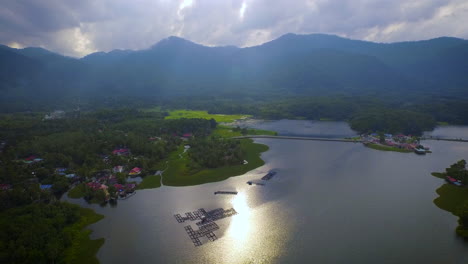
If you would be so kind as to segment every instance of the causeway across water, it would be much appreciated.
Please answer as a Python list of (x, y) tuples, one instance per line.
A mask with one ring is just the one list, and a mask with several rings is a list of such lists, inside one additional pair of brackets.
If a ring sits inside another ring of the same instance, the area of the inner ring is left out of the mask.
[(345, 142), (357, 143), (361, 143), (364, 141), (360, 140), (347, 139), (335, 138), (323, 138), (307, 137), (287, 136), (281, 136), (261, 135), (246, 135), (248, 136), (243, 136), (233, 137), (233, 139), (257, 138), (264, 138), (281, 139), (302, 140), (326, 141)]
[[(361, 143), (365, 141), (358, 139), (353, 139), (331, 138), (323, 138), (309, 137), (287, 136), (282, 136), (260, 135), (247, 135), (245, 136), (232, 137), (232, 139), (258, 138), (264, 138), (281, 139), (302, 140), (326, 141), (347, 142), (357, 143)], [(463, 142), (468, 142), (468, 140), (462, 139), (439, 138), (433, 137), (422, 137), (421, 140), (437, 140), (442, 141)]]

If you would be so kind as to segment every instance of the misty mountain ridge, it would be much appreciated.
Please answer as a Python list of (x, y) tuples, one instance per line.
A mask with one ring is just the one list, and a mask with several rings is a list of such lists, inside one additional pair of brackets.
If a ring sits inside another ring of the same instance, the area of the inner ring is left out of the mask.
[(68, 57), (39, 48), (15, 49), (0, 45), (0, 80), (1, 100), (34, 96), (35, 100), (56, 98), (115, 96), (154, 96), (159, 97), (174, 96), (238, 94), (301, 95), (347, 94), (354, 95), (416, 94), (426, 94), (468, 97), (468, 40), (446, 37), (420, 41), (389, 43), (377, 43), (343, 38), (332, 35), (317, 34), (305, 35), (288, 34), (258, 46), (240, 48), (232, 46), (218, 47), (208, 47), (177, 37), (169, 37), (144, 50), (120, 50), (93, 53), (79, 59)]

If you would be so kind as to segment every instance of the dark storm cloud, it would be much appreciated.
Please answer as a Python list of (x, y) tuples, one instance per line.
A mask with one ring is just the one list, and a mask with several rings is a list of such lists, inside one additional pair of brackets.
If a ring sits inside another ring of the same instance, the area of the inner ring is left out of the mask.
[(140, 49), (148, 47), (165, 37), (174, 35), (207, 45), (233, 45), (244, 46), (260, 44), (290, 32), (297, 33), (328, 33), (353, 38), (385, 42), (422, 39), (430, 38), (444, 35), (468, 38), (468, 3), (463, 0), (305, 0), (298, 1), (281, 0), (87, 0), (3, 0), (0, 6), (0, 43), (16, 46), (40, 46), (58, 52), (74, 56), (81, 56), (94, 51), (118, 49)]

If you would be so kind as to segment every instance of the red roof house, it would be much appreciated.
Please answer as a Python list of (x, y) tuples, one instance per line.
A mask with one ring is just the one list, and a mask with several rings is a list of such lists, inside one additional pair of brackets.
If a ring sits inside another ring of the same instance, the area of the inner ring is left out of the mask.
[(129, 173), (129, 175), (139, 175), (141, 173), (141, 169), (137, 167), (133, 168)]

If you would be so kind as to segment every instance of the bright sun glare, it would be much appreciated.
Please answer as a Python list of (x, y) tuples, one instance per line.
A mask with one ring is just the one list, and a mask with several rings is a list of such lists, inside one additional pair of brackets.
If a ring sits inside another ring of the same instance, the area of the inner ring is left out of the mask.
[(238, 214), (234, 216), (231, 223), (228, 231), (228, 235), (236, 240), (239, 244), (247, 242), (248, 235), (251, 228), (250, 223), (251, 210), (247, 203), (247, 197), (245, 193), (239, 193), (231, 202), (234, 208), (238, 213)]
[(245, 1), (242, 3), (242, 5), (239, 11), (239, 15), (242, 20), (244, 17), (245, 11), (247, 7), (247, 5)]

